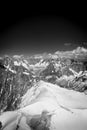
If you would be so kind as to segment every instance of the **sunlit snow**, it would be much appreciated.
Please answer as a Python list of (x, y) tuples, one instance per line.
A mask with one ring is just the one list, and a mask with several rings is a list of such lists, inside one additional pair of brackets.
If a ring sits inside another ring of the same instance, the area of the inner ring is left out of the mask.
[[(15, 121), (13, 124), (13, 129), (12, 127), (12, 123), (10, 127), (9, 124), (9, 122), (13, 122), (15, 118), (17, 124), (18, 117), (17, 119), (16, 116), (19, 117), (20, 113), (22, 115), (20, 121), (21, 122), (23, 122), (23, 118), (26, 118), (25, 122), (23, 123), (26, 125), (22, 126), (22, 123), (19, 123), (21, 128), (25, 126), (25, 130), (28, 129), (27, 121), (29, 117), (40, 114), (45, 110), (48, 111), (49, 115), (51, 112), (51, 120), (49, 130), (86, 130), (87, 128), (87, 97), (85, 94), (78, 92), (76, 92), (72, 90), (68, 90), (64, 88), (60, 88), (59, 86), (48, 83), (43, 81), (39, 81), (37, 85), (33, 87), (23, 96), (21, 105), (21, 109), (17, 110), (19, 111), (12, 112), (9, 115), (9, 112), (4, 113), (1, 117), (0, 115), (0, 120), (4, 126), (5, 127), (4, 130), (14, 130), (14, 126)], [(14, 116), (8, 116), (11, 115), (11, 114)], [(3, 120), (4, 118), (5, 116), (5, 120)], [(31, 128), (29, 128), (30, 129), (31, 130)]]

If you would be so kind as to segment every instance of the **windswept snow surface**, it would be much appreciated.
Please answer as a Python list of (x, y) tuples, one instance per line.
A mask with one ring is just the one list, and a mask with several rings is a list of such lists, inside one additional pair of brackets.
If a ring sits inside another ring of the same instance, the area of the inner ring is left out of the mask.
[[(1, 121), (3, 126), (3, 130), (16, 130), (15, 125), (19, 124), (19, 126), (18, 130), (32, 130), (29, 123), (29, 122), (31, 119), (33, 117), (37, 115), (41, 115), (43, 111), (47, 111), (49, 116), (51, 114), (50, 119), (52, 119), (48, 121), (50, 125), (47, 126), (49, 126), (48, 130), (87, 130), (87, 96), (83, 93), (77, 92), (72, 90), (68, 90), (64, 88), (60, 88), (59, 86), (49, 83), (42, 81), (40, 81), (33, 87), (29, 90), (27, 92), (22, 98), (21, 109), (20, 109), (16, 111), (14, 117), (8, 115), (10, 115), (9, 112), (6, 112), (6, 117), (4, 112), (0, 117), (0, 121)], [(38, 129), (32, 129), (35, 130), (44, 130), (40, 127), (42, 126), (38, 126)], [(3, 121), (4, 117), (6, 119)], [(14, 112), (10, 112), (13, 113), (15, 113)], [(17, 115), (17, 117), (15, 116)], [(16, 120), (15, 118), (16, 117)]]

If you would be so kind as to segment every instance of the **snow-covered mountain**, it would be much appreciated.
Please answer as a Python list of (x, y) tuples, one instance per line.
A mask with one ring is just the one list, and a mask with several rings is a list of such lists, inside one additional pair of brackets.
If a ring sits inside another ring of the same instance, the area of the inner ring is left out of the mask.
[[(20, 55), (14, 55), (12, 56), (6, 55), (0, 58), (0, 111), (1, 115), (0, 117), (1, 123), (0, 121), (1, 128), (3, 124), (3, 130), (11, 130), (16, 129), (16, 127), (18, 122), (20, 122), (20, 128), (17, 128), (18, 129), (22, 130), (23, 129), (42, 130), (43, 128), (39, 125), (38, 128), (34, 128), (30, 126), (31, 124), (26, 123), (26, 116), (28, 115), (31, 117), (35, 115), (35, 116), (39, 114), (39, 117), (43, 118), (43, 116), (45, 112), (45, 117), (47, 121), (48, 122), (44, 122), (46, 125), (44, 129), (46, 130), (52, 130), (56, 129), (65, 130), (76, 130), (86, 130), (87, 126), (86, 125), (86, 120), (87, 106), (86, 102), (87, 90), (87, 49), (86, 49), (82, 47), (79, 47), (74, 50), (70, 51), (58, 51), (54, 53), (50, 53), (38, 54), (30, 56)], [(54, 113), (53, 110), (56, 110), (56, 115), (54, 114), (51, 121), (51, 115), (48, 113)], [(6, 114), (8, 118), (7, 117), (4, 121), (5, 116)], [(13, 114), (13, 116), (9, 117), (8, 115), (10, 115)], [(24, 121), (24, 127), (22, 124)], [(64, 127), (63, 128), (62, 121), (64, 125)], [(11, 112), (6, 112), (8, 111), (13, 111)], [(43, 119), (40, 120), (43, 122)], [(79, 125), (80, 123), (81, 121), (81, 125)], [(71, 127), (74, 126), (76, 127)]]
[(30, 92), (27, 92), (25, 96), (22, 99), (21, 108), (16, 111), (11, 112), (7, 112), (3, 113), (0, 117), (0, 122), (1, 120), (3, 130), (12, 130), (16, 129), (21, 130), (44, 130), (59, 130), (57, 129), (64, 130), (86, 130), (87, 128), (87, 122), (86, 124), (87, 118), (87, 98), (85, 95), (78, 92), (68, 90), (64, 88), (60, 88), (59, 86), (49, 83), (42, 81), (40, 81), (35, 87), (30, 89)]

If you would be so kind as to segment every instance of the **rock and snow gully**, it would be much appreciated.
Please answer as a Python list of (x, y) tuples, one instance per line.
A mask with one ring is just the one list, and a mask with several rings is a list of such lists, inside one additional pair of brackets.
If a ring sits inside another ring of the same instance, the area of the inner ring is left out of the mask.
[(69, 90), (64, 88), (61, 88), (57, 85), (51, 84), (53, 83), (49, 83), (42, 81), (40, 81), (33, 87), (29, 90), (27, 92), (22, 98), (22, 103), (21, 101), (20, 109), (13, 111), (5, 112), (0, 115), (0, 124), (1, 130), (86, 130), (87, 128), (87, 96), (83, 93), (77, 92), (73, 90)]

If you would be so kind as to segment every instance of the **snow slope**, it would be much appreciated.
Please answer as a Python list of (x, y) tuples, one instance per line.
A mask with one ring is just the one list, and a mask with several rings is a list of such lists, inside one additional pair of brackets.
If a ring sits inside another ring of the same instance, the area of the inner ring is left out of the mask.
[[(28, 123), (31, 119), (33, 117), (37, 115), (41, 115), (43, 111), (47, 111), (49, 113), (46, 115), (50, 115), (50, 121), (48, 118), (49, 125), (50, 123), (48, 130), (86, 130), (87, 128), (87, 96), (83, 93), (77, 92), (72, 90), (68, 90), (64, 88), (60, 88), (59, 86), (49, 83), (42, 81), (40, 81), (30, 90), (22, 97), (21, 109), (20, 109), (17, 111), (15, 111), (15, 114), (13, 117), (9, 116), (9, 112), (6, 113), (6, 117), (4, 121), (3, 120), (5, 113), (0, 116), (0, 120), (2, 123), (4, 127), (4, 129), (2, 130), (16, 130), (15, 127), (14, 117), (17, 115), (16, 121), (16, 125), (19, 124), (19, 129), (17, 130), (21, 130), (23, 129), (27, 130), (27, 129), (31, 130), (31, 128), (28, 124)], [(42, 127), (41, 129), (39, 125), (38, 127), (38, 129), (42, 130)], [(13, 121), (13, 126), (12, 124), (12, 119)], [(11, 123), (9, 123), (10, 121)]]

